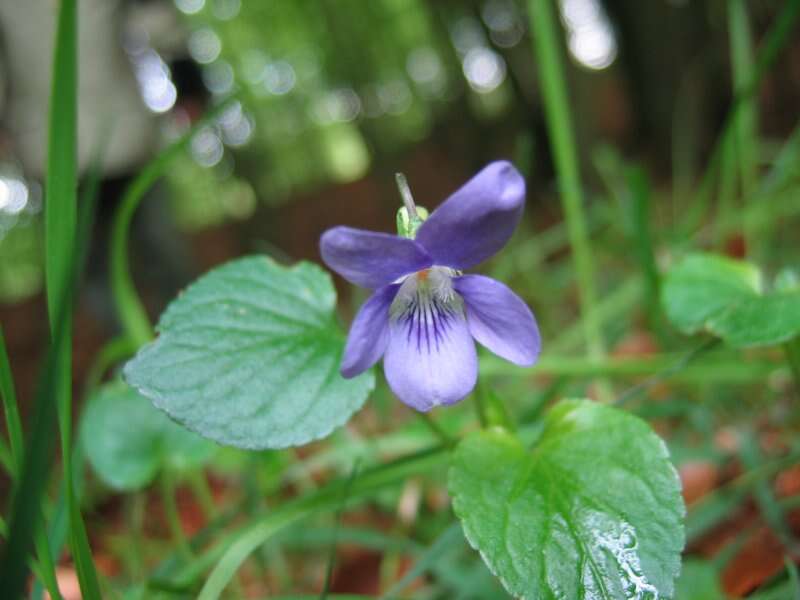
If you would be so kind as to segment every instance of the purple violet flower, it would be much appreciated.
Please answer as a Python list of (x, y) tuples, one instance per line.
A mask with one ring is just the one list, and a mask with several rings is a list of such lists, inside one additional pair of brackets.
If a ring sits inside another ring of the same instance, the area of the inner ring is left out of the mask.
[(540, 336), (534, 316), (525, 303), (504, 284), (484, 276), (461, 273), (497, 253), (509, 240), (521, 217), (524, 207), (525, 181), (509, 161), (492, 162), (447, 199), (422, 223), (408, 194), (406, 215), (416, 219), (418, 228), (411, 227), (410, 238), (340, 226), (328, 230), (322, 236), (320, 245), (323, 262), (351, 283), (375, 290), (352, 322), (340, 370), (347, 379), (363, 372), (383, 357), (385, 375), (391, 389), (406, 404), (423, 413), (436, 406), (454, 404), (469, 394), (476, 384), (478, 369), (474, 340), (502, 358), (521, 366), (531, 366), (540, 352)]

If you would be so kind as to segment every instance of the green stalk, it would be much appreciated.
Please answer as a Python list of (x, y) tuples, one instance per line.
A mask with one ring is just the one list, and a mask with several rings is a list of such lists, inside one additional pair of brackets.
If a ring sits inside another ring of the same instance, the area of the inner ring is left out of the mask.
[[(783, 367), (780, 363), (765, 359), (744, 361), (737, 357), (715, 358), (708, 358), (704, 361), (689, 365), (675, 372), (670, 370), (686, 356), (678, 354), (655, 354), (650, 356), (607, 358), (597, 360), (567, 356), (544, 356), (529, 370), (530, 376), (540, 376), (586, 378), (602, 377), (613, 378), (625, 378), (655, 375), (667, 371), (668, 375), (665, 379), (687, 383), (709, 382), (750, 383), (762, 382)], [(513, 365), (502, 360), (487, 356), (481, 363), (480, 371), (482, 376), (510, 375), (514, 373)]]
[(160, 479), (160, 489), (162, 502), (167, 523), (174, 542), (179, 552), (185, 560), (191, 560), (192, 556), (192, 552), (185, 533), (182, 526), (176, 500), (176, 490), (174, 476), (168, 472), (162, 472)]
[(800, 337), (795, 337), (795, 338), (787, 342), (783, 345), (787, 360), (793, 375), (797, 395), (800, 396)]
[(215, 518), (216, 514), (216, 506), (214, 500), (212, 491), (205, 474), (203, 470), (197, 470), (189, 474), (189, 483), (192, 489), (193, 494), (200, 505), (206, 519), (209, 522)]
[(676, 234), (679, 239), (691, 236), (700, 225), (705, 215), (706, 208), (712, 191), (715, 174), (721, 163), (726, 145), (734, 134), (734, 126), (737, 121), (737, 116), (751, 97), (755, 94), (763, 77), (791, 38), (791, 34), (800, 15), (800, 0), (790, 0), (784, 4), (780, 13), (767, 33), (758, 51), (752, 76), (738, 93), (728, 113), (720, 136), (714, 149), (710, 160), (682, 224)]
[[(569, 104), (564, 76), (557, 26), (551, 0), (528, 0), (531, 31), (533, 35), (534, 53), (539, 69), (545, 114), (561, 191), (561, 198), (573, 253), (573, 259), (576, 273), (584, 332), (590, 357), (598, 360), (604, 358), (605, 350), (601, 328), (596, 312), (596, 291), (592, 253), (586, 225), (576, 147), (571, 119), (568, 109)], [(598, 394), (603, 402), (611, 402), (612, 392), (607, 382), (601, 381), (598, 387)]]
[(62, 0), (59, 8), (54, 51), (50, 102), (48, 155), (46, 180), (45, 233), (46, 294), (51, 333), (55, 339), (57, 327), (63, 340), (55, 361), (56, 394), (64, 476), (67, 493), (67, 503), (70, 525), (70, 543), (83, 598), (92, 600), (100, 597), (99, 587), (85, 528), (73, 488), (74, 475), (71, 462), (72, 448), (71, 346), (72, 334), (72, 296), (68, 289), (74, 284), (75, 268), (77, 209), (77, 97), (78, 75), (77, 46), (77, 9), (75, 0)]
[[(42, 582), (50, 595), (51, 600), (63, 600), (58, 584), (55, 570), (55, 566), (52, 558), (50, 546), (44, 526), (37, 528), (34, 539), (34, 543), (40, 567), (38, 573), (39, 578)], [(41, 523), (44, 525), (44, 518)]]
[[(31, 418), (28, 439), (23, 458), (23, 464), (19, 477), (14, 483), (8, 528), (7, 542), (3, 548), (3, 559), (0, 565), (0, 589), (7, 598), (17, 598), (22, 596), (28, 577), (30, 551), (42, 521), (42, 501), (52, 463), (55, 438), (53, 434), (57, 413), (56, 399), (60, 390), (62, 376), (59, 368), (68, 338), (64, 333), (71, 289), (67, 287), (65, 291), (67, 296), (66, 301), (62, 302), (53, 337), (48, 349), (46, 361), (40, 375)], [(47, 557), (42, 557), (43, 564), (47, 564)]]
[(455, 441), (433, 418), (430, 414), (426, 413), (417, 412), (415, 413), (434, 435), (446, 446), (454, 446)]
[(10, 444), (12, 463), (13, 467), (11, 473), (14, 479), (18, 478), (22, 465), (24, 449), (23, 432), (13, 380), (13, 376), (10, 365), (1, 326), (0, 327), (0, 396), (2, 396), (3, 406)]
[(137, 293), (131, 276), (129, 260), (129, 232), (133, 216), (146, 192), (157, 182), (166, 171), (173, 159), (187, 148), (196, 132), (215, 118), (232, 102), (232, 97), (211, 110), (182, 136), (165, 149), (147, 165), (127, 188), (113, 219), (110, 244), (110, 278), (113, 297), (123, 329), (136, 348), (145, 344), (153, 338), (153, 332), (148, 315)]
[[(743, 101), (734, 122), (735, 132), (735, 145), (738, 162), (742, 196), (747, 202), (755, 189), (757, 180), (758, 148), (757, 122), (758, 118), (756, 98), (754, 94), (749, 94)], [(733, 71), (732, 75), (735, 97), (743, 95), (749, 83), (755, 79), (755, 67), (752, 41), (745, 0), (731, 0), (728, 4), (729, 30)], [(744, 230), (749, 254), (753, 249), (751, 244), (755, 242), (750, 231)]]
[[(24, 447), (23, 433), (11, 368), (3, 335), (0, 326), (0, 396), (2, 396), (5, 416), (11, 447), (10, 473), (13, 481), (18, 481), (23, 465)], [(51, 558), (49, 544), (43, 527), (38, 527), (35, 534), (34, 542), (39, 564), (38, 572), (51, 597), (56, 600), (60, 600), (61, 596), (57, 585), (54, 565)]]

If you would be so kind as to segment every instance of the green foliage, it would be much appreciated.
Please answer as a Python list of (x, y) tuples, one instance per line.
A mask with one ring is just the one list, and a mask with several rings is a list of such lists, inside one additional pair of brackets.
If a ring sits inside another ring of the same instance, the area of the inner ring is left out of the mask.
[(336, 295), (330, 277), (317, 266), (304, 262), (288, 269), (265, 257), (257, 256), (236, 260), (212, 271), (193, 284), (167, 308), (158, 325), (159, 339), (142, 349), (124, 370), (127, 381), (181, 424), (222, 444), (254, 449), (295, 447), (325, 436), (345, 422), (361, 407), (375, 382), (371, 371), (348, 381), (337, 372), (345, 341), (333, 317)]
[(162, 469), (183, 470), (201, 466), (213, 455), (215, 448), (212, 443), (173, 422), (162, 412), (154, 408), (151, 403), (123, 382), (118, 381), (104, 385), (90, 398), (83, 415), (80, 434), (89, 462), (102, 480), (110, 486), (123, 491), (133, 491), (148, 485)]
[(644, 421), (626, 413), (589, 401), (564, 401), (551, 410), (545, 419), (545, 429), (531, 452), (515, 436), (499, 428), (473, 433), (462, 441), (455, 452), (448, 482), (456, 515), (461, 519), (466, 536), (512, 595), (529, 599), (545, 597), (584, 598), (654, 598), (672, 595), (684, 541), (682, 522), (684, 511), (679, 482), (665, 446)]
[(800, 331), (800, 287), (783, 285), (769, 293), (764, 293), (761, 273), (756, 267), (746, 262), (715, 255), (698, 253), (689, 255), (670, 270), (666, 277), (662, 295), (662, 303), (666, 314), (676, 327), (686, 333), (694, 333), (703, 329), (721, 338), (734, 347), (745, 347), (774, 345), (793, 339)]

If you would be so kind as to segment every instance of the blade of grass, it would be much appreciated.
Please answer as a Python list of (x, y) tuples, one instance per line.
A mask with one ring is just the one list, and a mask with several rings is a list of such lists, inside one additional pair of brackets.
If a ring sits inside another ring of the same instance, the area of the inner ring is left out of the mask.
[(378, 600), (390, 600), (397, 597), (410, 585), (419, 577), (429, 570), (446, 550), (450, 548), (455, 542), (462, 540), (461, 527), (458, 522), (449, 526), (419, 558), (408, 572), (389, 589), (380, 596)]
[(12, 475), (15, 480), (19, 475), (22, 463), (24, 450), (23, 431), (18, 408), (12, 373), (2, 330), (0, 325), (0, 393), (2, 397), (4, 413), (9, 437), (11, 456), (13, 466)]
[[(800, 544), (793, 532), (787, 514), (780, 505), (777, 498), (773, 492), (771, 482), (765, 478), (754, 483), (753, 495), (757, 505), (764, 519), (783, 546), (785, 551), (792, 555), (797, 554), (800, 549)], [(753, 432), (747, 432), (741, 437), (740, 457), (745, 468), (752, 471), (758, 469), (765, 461), (756, 436)]]
[(792, 597), (796, 600), (800, 599), (800, 573), (799, 575), (797, 566), (789, 556), (785, 556), (784, 561), (788, 575), (789, 581), (789, 586), (791, 591)]
[[(735, 136), (735, 150), (737, 159), (741, 193), (744, 198), (749, 198), (755, 188), (757, 177), (757, 168), (759, 157), (759, 141), (757, 131), (758, 114), (755, 94), (749, 94), (743, 101), (734, 120)], [(745, 0), (731, 0), (728, 4), (729, 32), (733, 72), (732, 76), (735, 96), (741, 95), (750, 81), (754, 80), (755, 70), (753, 45)], [(755, 240), (744, 222), (743, 232), (749, 254), (754, 250)]]
[(137, 348), (152, 340), (153, 332), (148, 315), (138, 295), (131, 275), (128, 249), (130, 228), (133, 217), (145, 193), (162, 177), (172, 160), (186, 149), (195, 133), (215, 119), (235, 100), (233, 96), (210, 110), (181, 137), (163, 150), (151, 161), (145, 167), (127, 188), (114, 216), (111, 233), (110, 248), (110, 278), (113, 297), (123, 329)]
[[(601, 328), (596, 313), (596, 292), (593, 259), (586, 223), (576, 149), (563, 70), (560, 44), (551, 0), (528, 0), (528, 9), (534, 46), (534, 53), (540, 73), (541, 87), (547, 124), (560, 186), (561, 198), (573, 253), (584, 331), (590, 357), (598, 360), (603, 358), (605, 351)], [(612, 398), (612, 392), (608, 383), (601, 379), (598, 386), (598, 394), (603, 402), (609, 402)]]
[(341, 524), (341, 518), (346, 506), (351, 486), (359, 470), (360, 460), (357, 459), (345, 484), (342, 489), (340, 504), (336, 511), (334, 531), (330, 546), (328, 561), (323, 589), (318, 600), (328, 600), (330, 597), (330, 587), (333, 581), (333, 576), (336, 560), (336, 553), (338, 541), (338, 535)]
[(56, 392), (53, 396), (57, 403), (63, 467), (70, 528), (70, 544), (82, 595), (86, 600), (100, 599), (99, 586), (84, 525), (73, 489), (72, 448), (71, 350), (72, 332), (72, 294), (68, 293), (75, 280), (76, 270), (72, 262), (78, 249), (76, 239), (77, 203), (77, 12), (75, 0), (62, 0), (59, 9), (52, 67), (52, 86), (50, 102), (45, 218), (45, 268), (47, 301), (51, 332), (55, 339), (55, 330), (60, 324), (62, 336), (54, 364), (56, 385)]
[[(198, 596), (198, 600), (214, 600), (220, 597), (228, 583), (248, 556), (274, 534), (304, 518), (321, 511), (334, 509), (340, 504), (343, 487), (347, 485), (347, 480), (339, 480), (296, 500), (283, 505), (256, 522), (249, 523), (230, 538), (211, 548), (209, 552), (216, 555), (222, 548), (224, 552), (205, 583)], [(411, 475), (417, 475), (429, 469), (444, 463), (448, 456), (444, 448), (440, 447), (363, 472), (352, 481), (350, 495), (351, 500), (361, 499), (376, 489), (401, 482)]]
[(784, 4), (780, 13), (766, 35), (756, 55), (755, 65), (751, 78), (735, 98), (724, 123), (721, 134), (713, 151), (711, 158), (692, 201), (690, 208), (682, 225), (677, 231), (678, 240), (690, 237), (700, 225), (705, 215), (717, 170), (723, 157), (724, 150), (729, 138), (734, 135), (734, 126), (738, 115), (750, 97), (754, 95), (765, 74), (774, 63), (780, 52), (787, 44), (800, 13), (800, 0), (790, 0)]
[[(7, 598), (20, 598), (26, 586), (28, 559), (41, 517), (41, 503), (52, 462), (55, 438), (53, 431), (57, 415), (57, 407), (55, 401), (62, 384), (62, 372), (59, 368), (69, 337), (66, 332), (67, 326), (67, 308), (71, 302), (60, 302), (61, 308), (38, 386), (31, 422), (30, 432), (19, 480), (15, 483), (9, 522), (9, 533), (0, 568), (0, 589)], [(69, 296), (71, 291), (68, 286), (65, 291)]]
[(761, 196), (767, 196), (775, 193), (794, 180), (800, 179), (800, 124), (796, 124), (788, 140), (783, 145), (777, 157), (772, 163), (772, 167), (765, 177), (761, 180), (757, 194)]
[(172, 539), (180, 554), (186, 561), (191, 561), (192, 557), (192, 551), (182, 525), (176, 499), (177, 490), (173, 472), (164, 471), (159, 478), (159, 486), (163, 508)]
[[(24, 457), (24, 443), (23, 432), (17, 402), (12, 373), (3, 334), (0, 326), (0, 395), (2, 395), (5, 415), (11, 445), (10, 470), (12, 480), (17, 482), (21, 473)], [(44, 583), (53, 599), (60, 600), (61, 596), (57, 585), (54, 566), (51, 556), (47, 538), (42, 527), (37, 527), (34, 539), (37, 557), (39, 562), (38, 574)]]

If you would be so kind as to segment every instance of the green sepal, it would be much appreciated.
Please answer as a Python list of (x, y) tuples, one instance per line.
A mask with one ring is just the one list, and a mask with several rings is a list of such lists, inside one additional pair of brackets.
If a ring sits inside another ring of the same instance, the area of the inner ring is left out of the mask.
[(396, 218), (397, 228), (398, 235), (405, 238), (414, 239), (419, 228), (429, 215), (429, 211), (424, 207), (420, 206), (416, 206), (416, 217), (411, 216), (407, 208), (404, 206), (398, 210)]

